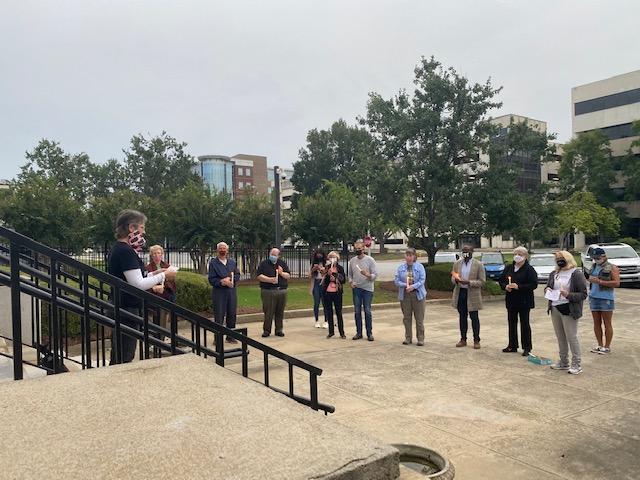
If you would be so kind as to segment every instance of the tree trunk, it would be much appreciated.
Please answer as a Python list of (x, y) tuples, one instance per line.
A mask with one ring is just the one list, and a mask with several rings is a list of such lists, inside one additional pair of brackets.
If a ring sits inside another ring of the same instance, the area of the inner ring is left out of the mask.
[(387, 253), (387, 248), (386, 250), (385, 243), (386, 237), (383, 233), (383, 235), (381, 235), (379, 244), (380, 254), (384, 254)]
[(426, 251), (428, 256), (428, 265), (432, 267), (435, 263), (435, 256), (439, 248), (438, 248), (433, 245), (428, 245), (424, 247)]

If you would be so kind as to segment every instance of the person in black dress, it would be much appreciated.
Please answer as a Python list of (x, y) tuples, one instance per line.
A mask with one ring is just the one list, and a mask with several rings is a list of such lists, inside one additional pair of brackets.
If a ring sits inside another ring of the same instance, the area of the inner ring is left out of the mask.
[(335, 309), (340, 337), (345, 340), (344, 324), (342, 312), (343, 296), (343, 288), (346, 278), (344, 269), (338, 262), (340, 257), (337, 252), (333, 251), (328, 254), (328, 259), (325, 272), (321, 282), (323, 305), (325, 317), (325, 321), (328, 326), (329, 331), (327, 337), (330, 338), (334, 336), (334, 328), (333, 309)]
[(506, 291), (505, 301), (507, 310), (509, 343), (507, 347), (501, 350), (505, 353), (516, 353), (518, 349), (518, 320), (520, 321), (521, 337), (521, 342), (523, 350), (522, 356), (528, 356), (532, 348), (532, 339), (530, 323), (530, 310), (535, 307), (534, 298), (534, 291), (538, 286), (536, 270), (528, 263), (528, 252), (526, 248), (519, 246), (514, 251), (514, 262), (506, 267), (499, 282), (501, 287)]

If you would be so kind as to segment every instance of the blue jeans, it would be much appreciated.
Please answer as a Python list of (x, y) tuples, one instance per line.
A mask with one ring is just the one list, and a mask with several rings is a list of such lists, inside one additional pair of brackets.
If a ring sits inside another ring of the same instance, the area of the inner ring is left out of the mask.
[(353, 299), (355, 314), (355, 319), (357, 335), (362, 335), (362, 310), (364, 307), (365, 321), (365, 325), (367, 336), (372, 336), (372, 320), (371, 307), (373, 295), (374, 293), (357, 287), (353, 289)]
[(314, 279), (313, 292), (313, 296), (314, 304), (313, 308), (315, 320), (317, 323), (319, 320), (319, 308), (322, 301), (322, 289), (321, 284), (322, 280), (318, 279)]

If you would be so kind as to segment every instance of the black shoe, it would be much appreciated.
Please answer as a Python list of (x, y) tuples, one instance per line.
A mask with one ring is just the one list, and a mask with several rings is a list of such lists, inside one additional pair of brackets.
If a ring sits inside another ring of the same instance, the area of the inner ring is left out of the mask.
[(346, 339), (346, 335), (344, 334), (340, 334), (341, 339)]
[(503, 351), (501, 352), (506, 353), (517, 353), (517, 348), (507, 347), (501, 350)]
[(231, 337), (227, 337), (226, 339), (227, 343), (236, 344), (238, 343), (238, 341)]
[(327, 335), (326, 338), (332, 338), (334, 335), (335, 334), (331, 334), (331, 333)]
[(371, 342), (374, 341), (374, 337), (371, 335), (370, 334), (367, 338), (367, 340)]
[(284, 332), (276, 332), (275, 335), (279, 337), (283, 337), (285, 336)]
[(523, 357), (529, 357), (527, 356), (531, 353), (530, 352), (529, 350), (525, 350), (522, 354)]
[(419, 346), (424, 346), (424, 342), (420, 341), (418, 341), (416, 345)]
[(412, 343), (411, 341), (406, 340), (401, 343), (404, 345), (408, 345)]
[(270, 335), (270, 333), (268, 332), (263, 332), (262, 335), (262, 337), (269, 337)]
[(351, 339), (354, 340), (358, 340), (363, 338), (363, 336), (358, 334), (357, 334)]

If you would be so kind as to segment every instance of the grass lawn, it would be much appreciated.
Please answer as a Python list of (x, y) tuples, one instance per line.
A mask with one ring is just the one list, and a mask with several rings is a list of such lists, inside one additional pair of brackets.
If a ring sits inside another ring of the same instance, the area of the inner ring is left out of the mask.
[[(313, 308), (313, 299), (309, 291), (309, 280), (289, 280), (287, 299), (287, 310)], [(255, 313), (262, 312), (260, 292), (260, 288), (258, 284), (253, 284), (243, 283), (238, 286), (238, 313)], [(397, 291), (392, 282), (376, 282), (376, 286), (373, 299), (373, 303), (380, 303), (397, 302)], [(352, 302), (352, 295), (350, 285), (345, 285), (344, 300), (344, 305), (350, 305)]]

